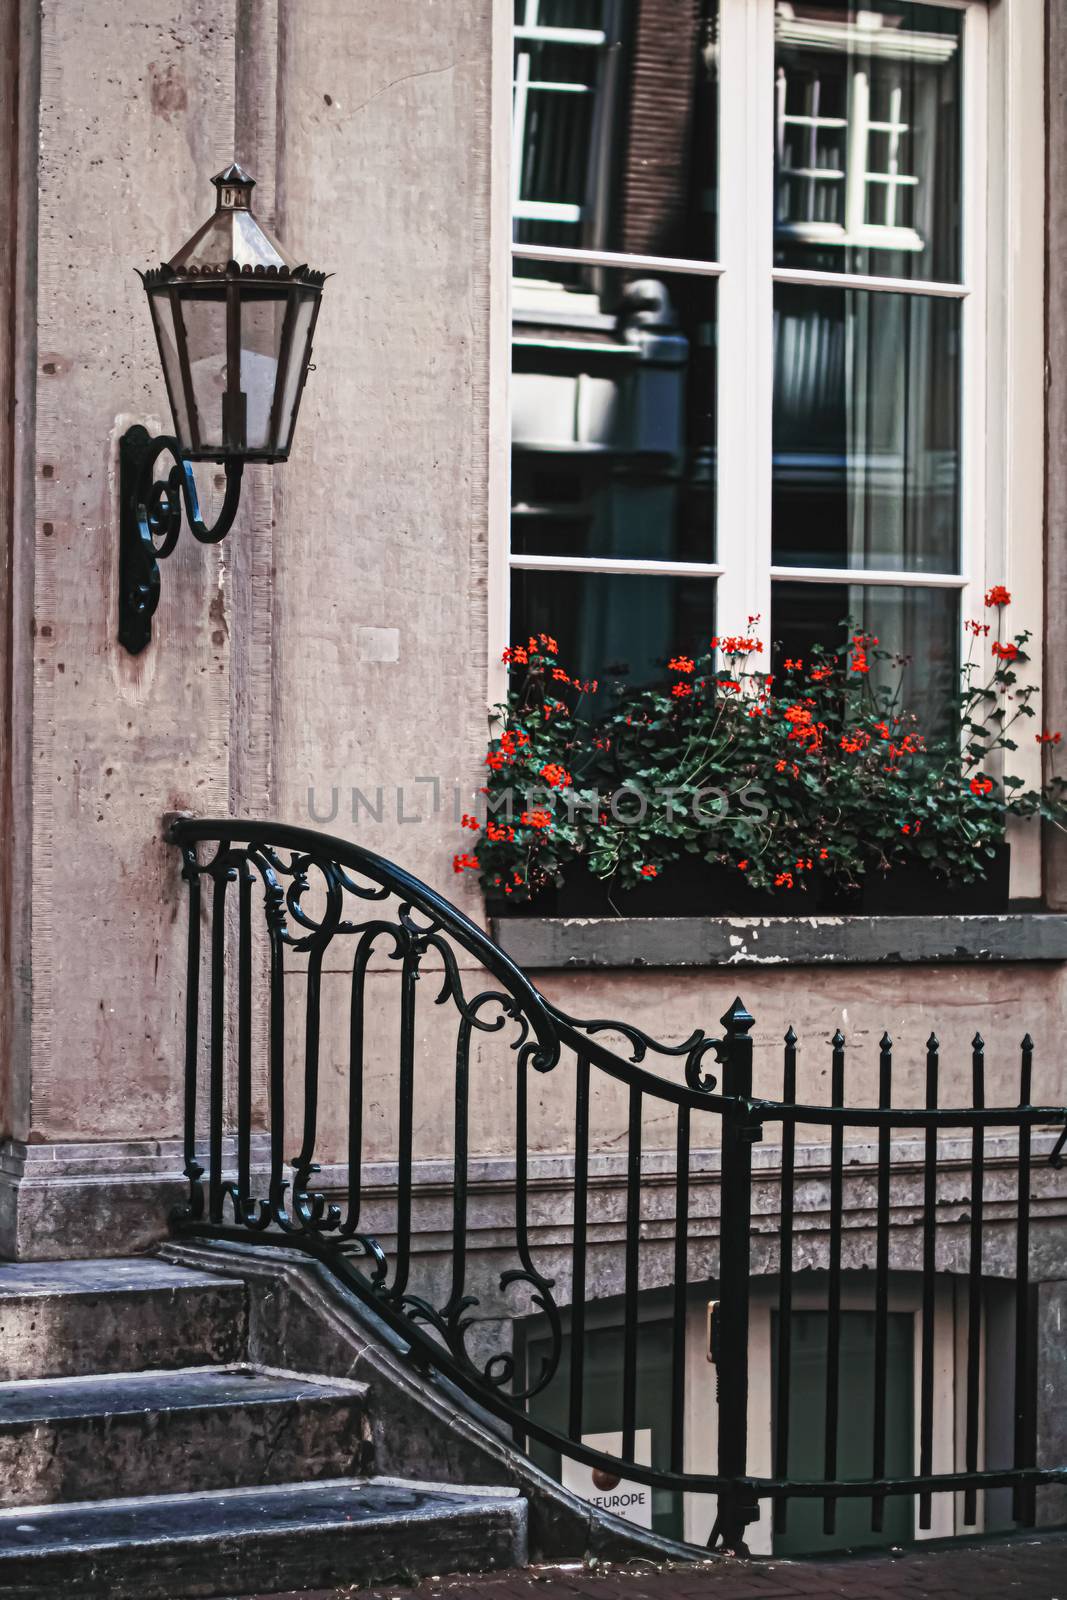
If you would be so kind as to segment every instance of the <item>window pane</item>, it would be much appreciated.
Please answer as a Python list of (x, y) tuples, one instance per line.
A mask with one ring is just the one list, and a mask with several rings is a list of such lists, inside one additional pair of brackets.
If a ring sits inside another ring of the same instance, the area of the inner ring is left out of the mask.
[(174, 325), (173, 305), (167, 292), (157, 292), (151, 294), (150, 301), (155, 329), (164, 366), (168, 392), (172, 405), (175, 429), (183, 448), (194, 448), (190, 429), (187, 400), (178, 356)]
[(516, 553), (712, 561), (714, 557), (715, 479), (715, 282), (697, 277), (655, 278), (615, 270), (590, 272), (585, 290), (540, 280), (516, 280), (513, 297), (512, 471), (513, 547)]
[(250, 449), (265, 449), (269, 441), (269, 422), (275, 391), (278, 357), (288, 296), (284, 292), (279, 296), (244, 301), (241, 311), (240, 384), (246, 398), (246, 443)]
[[(916, 714), (925, 730), (942, 730), (947, 709), (956, 691), (959, 656), (959, 594), (958, 590), (849, 585), (829, 585), (780, 581), (772, 584), (772, 629), (776, 666), (785, 658), (808, 660), (815, 643), (838, 649), (844, 640), (846, 618), (879, 640), (880, 646), (905, 658), (902, 674), (901, 704)], [(897, 673), (883, 668), (885, 682), (897, 682)], [(879, 664), (872, 661), (872, 683), (877, 684)]]
[(959, 280), (961, 68), (962, 11), (900, 0), (791, 0), (776, 7), (776, 153), (775, 250), (777, 265), (945, 281)]
[(560, 663), (582, 679), (623, 680), (631, 687), (658, 682), (666, 676), (666, 662), (674, 653), (703, 654), (714, 631), (715, 580), (673, 577), (514, 570), (512, 578), (511, 639), (521, 642), (530, 633), (548, 632), (558, 641)]
[(960, 459), (960, 304), (953, 299), (778, 284), (775, 290), (775, 360), (773, 438), (773, 558), (776, 564), (941, 572), (958, 571)]
[(225, 436), (223, 405), (227, 375), (227, 329), (225, 289), (182, 299), (182, 314), (184, 318), (193, 399), (198, 415), (201, 449), (222, 447)]
[(711, 259), (715, 258), (718, 0), (623, 5), (610, 0), (517, 0), (515, 11), (513, 238), (520, 243)]
[(277, 438), (271, 442), (275, 448), (288, 449), (290, 441), (293, 410), (300, 396), (300, 390), (304, 374), (304, 358), (315, 302), (311, 294), (301, 294), (297, 305), (284, 388), (277, 420)]

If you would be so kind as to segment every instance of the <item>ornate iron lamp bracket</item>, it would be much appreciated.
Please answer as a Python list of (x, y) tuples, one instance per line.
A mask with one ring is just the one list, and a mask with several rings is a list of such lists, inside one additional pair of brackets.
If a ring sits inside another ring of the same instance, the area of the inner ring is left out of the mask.
[[(225, 462), (226, 485), (224, 501), (214, 525), (209, 528), (203, 520), (191, 464), (183, 455), (178, 439), (170, 435), (152, 436), (138, 424), (127, 431), (120, 441), (119, 641), (131, 654), (140, 653), (152, 639), (152, 617), (159, 603), (160, 584), (159, 561), (173, 553), (181, 530), (183, 509), (190, 532), (199, 543), (212, 544), (221, 541), (232, 526), (239, 505), (244, 461), (231, 459)], [(174, 465), (165, 477), (155, 477), (156, 462), (164, 453), (174, 457)]]

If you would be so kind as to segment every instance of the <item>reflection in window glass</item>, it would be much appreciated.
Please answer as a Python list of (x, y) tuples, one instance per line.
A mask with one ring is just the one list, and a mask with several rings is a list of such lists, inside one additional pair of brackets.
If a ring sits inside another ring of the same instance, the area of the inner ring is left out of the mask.
[(901, 705), (918, 716), (921, 725), (930, 733), (944, 731), (948, 707), (956, 692), (958, 667), (959, 596), (956, 590), (888, 586), (830, 585), (781, 581), (772, 585), (772, 633), (779, 659), (799, 659), (808, 662), (814, 643), (833, 650), (844, 642), (847, 619), (878, 639), (884, 648), (898, 653), (905, 661), (901, 673), (872, 660), (871, 687), (877, 687), (880, 669), (884, 683), (901, 684)]
[(718, 0), (516, 0), (515, 13), (513, 128), (514, 168), (513, 215), (515, 243), (713, 259), (715, 251), (716, 76)]
[(772, 527), (775, 564), (938, 572), (959, 570), (960, 420), (960, 302), (914, 295), (778, 284), (775, 293), (775, 346)]
[(779, 0), (775, 18), (776, 258), (778, 265), (955, 282), (959, 275), (961, 67), (962, 11), (900, 0)]
[(631, 687), (661, 682), (666, 676), (666, 661), (675, 653), (697, 655), (705, 652), (714, 630), (714, 580), (671, 576), (635, 576), (593, 572), (533, 571), (517, 569), (512, 572), (512, 630), (515, 640), (544, 631), (558, 640), (560, 663), (583, 679), (599, 679), (602, 684), (620, 681)]
[(582, 291), (542, 280), (516, 280), (513, 295), (512, 467), (513, 547), (515, 553), (712, 561), (714, 557), (715, 409), (714, 280), (698, 277), (657, 278), (612, 270), (596, 272), (597, 288)]

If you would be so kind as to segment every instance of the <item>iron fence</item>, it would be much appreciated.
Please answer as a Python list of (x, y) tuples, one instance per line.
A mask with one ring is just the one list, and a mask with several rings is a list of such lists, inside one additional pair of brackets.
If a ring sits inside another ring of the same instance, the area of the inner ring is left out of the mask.
[[(753, 1018), (738, 999), (722, 1018), (723, 1033), (668, 1044), (625, 1022), (575, 1019), (547, 1000), (503, 951), (455, 907), (392, 863), (328, 834), (263, 822), (180, 819), (168, 835), (181, 852), (189, 902), (185, 1022), (185, 1167), (190, 1195), (172, 1221), (182, 1233), (302, 1249), (332, 1271), (400, 1335), (413, 1361), (450, 1379), (525, 1444), (535, 1440), (593, 1469), (667, 1490), (716, 1496), (712, 1543), (743, 1550), (746, 1528), (767, 1501), (781, 1530), (795, 1498), (822, 1500), (824, 1530), (833, 1533), (838, 1501), (862, 1496), (878, 1531), (888, 1496), (917, 1497), (920, 1527), (929, 1527), (934, 1493), (961, 1491), (965, 1523), (974, 1525), (981, 1491), (1011, 1488), (1015, 1521), (1032, 1526), (1037, 1486), (1067, 1481), (1067, 1466), (1037, 1463), (1035, 1317), (1030, 1275), (1033, 1130), (1056, 1129), (1050, 1163), (1062, 1165), (1067, 1108), (1031, 1104), (1034, 1046), (1022, 1040), (1017, 1105), (986, 1105), (984, 1042), (972, 1040), (968, 1104), (941, 1104), (939, 1041), (927, 1041), (923, 1104), (894, 1104), (892, 1041), (880, 1039), (877, 1105), (846, 1103), (846, 1041), (838, 1031), (830, 1043), (830, 1104), (798, 1102), (798, 1040), (791, 1028), (785, 1038), (780, 1099), (753, 1094)], [(470, 1274), (472, 1047), (507, 1046), (511, 1101), (514, 1207), (509, 1264), (498, 1274), (500, 1295), (524, 1294), (547, 1328), (547, 1355), (536, 1375), (524, 1372), (511, 1343), (485, 1349), (487, 1322)], [(593, 1106), (611, 1083), (625, 1108), (625, 1156), (619, 1453), (585, 1443)], [(798, 1130), (826, 1140), (828, 1181), (825, 1395), (820, 1476), (803, 1478), (790, 1473)], [(635, 1460), (641, 1347), (643, 1132), (649, 1106), (673, 1122), (673, 1236), (667, 1286), (672, 1314), (669, 1437), (666, 1465)], [(873, 1410), (867, 1472), (846, 1478), (839, 1470), (846, 1133), (874, 1135)], [(887, 1376), (895, 1132), (921, 1139), (921, 1296), (917, 1462), (911, 1474), (887, 1472)], [(1015, 1135), (1013, 1417), (1012, 1464), (990, 1468), (981, 1461), (986, 1136), (995, 1129)], [(939, 1273), (938, 1133), (953, 1129), (969, 1134), (967, 1252), (957, 1272), (967, 1303), (962, 1463), (935, 1471), (935, 1296)], [(773, 1466), (768, 1477), (749, 1468), (750, 1305), (753, 1285), (753, 1147), (769, 1133), (780, 1143), (777, 1298), (778, 1374), (772, 1409)], [(450, 1221), (446, 1281), (427, 1287), (414, 1282), (418, 1253), (415, 1107), (420, 1076), (443, 1071), (440, 1051), (425, 1053), (426, 976), (433, 979), (432, 1005), (451, 1015)], [(550, 1098), (564, 1062), (574, 1089), (566, 1119), (573, 1138), (573, 1205), (568, 1244), (569, 1311), (531, 1243), (529, 1157), (533, 1085)], [(719, 1409), (716, 1471), (688, 1467), (686, 1313), (694, 1291), (710, 1299)], [(388, 1227), (368, 1226), (365, 1191), (368, 1081), (380, 1068), (381, 994), (395, 1001), (395, 1069), (386, 1073), (396, 1140)], [(324, 971), (334, 979), (344, 973), (342, 1109), (331, 1102), (328, 1144), (344, 1146), (337, 1186), (317, 1186), (323, 1056), (323, 1021), (337, 1028), (337, 1001), (324, 1005)], [(694, 1155), (721, 1148), (717, 1260), (696, 1252), (692, 1235)], [(546, 1422), (534, 1404), (560, 1370), (565, 1343), (570, 1356), (565, 1425)], [(264, 1054), (270, 1160), (264, 1173), (253, 1162), (255, 1080)], [(377, 973), (382, 962), (397, 972), (384, 988)]]

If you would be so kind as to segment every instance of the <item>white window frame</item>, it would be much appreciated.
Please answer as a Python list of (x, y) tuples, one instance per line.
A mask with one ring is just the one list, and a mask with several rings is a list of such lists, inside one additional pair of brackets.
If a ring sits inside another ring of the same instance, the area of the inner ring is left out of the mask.
[[(717, 278), (719, 355), (717, 528), (715, 558), (705, 562), (635, 561), (510, 553), (510, 417), (506, 403), (494, 407), (490, 447), (495, 469), (489, 504), (493, 530), (490, 578), (490, 701), (502, 700), (507, 682), (498, 661), (508, 638), (510, 572), (517, 569), (691, 575), (716, 579), (716, 626), (729, 631), (758, 614), (769, 627), (773, 581), (952, 589), (960, 594), (961, 653), (966, 654), (965, 619), (983, 614), (983, 595), (991, 583), (1008, 583), (1015, 601), (1011, 617), (1031, 629), (1033, 672), (1042, 659), (1044, 430), (1043, 269), (1044, 168), (1043, 17), (1033, 0), (926, 0), (943, 8), (964, 11), (961, 276), (956, 284), (773, 266), (775, 103), (774, 0), (720, 0), (719, 258), (705, 261), (511, 244), (512, 0), (497, 0), (494, 27), (497, 137), (494, 142), (493, 269), (507, 281), (494, 295), (496, 391), (507, 390), (510, 370), (510, 284), (513, 260), (575, 262)], [(775, 282), (948, 297), (961, 305), (960, 563), (957, 571), (937, 573), (771, 565), (773, 295)], [(1012, 895), (1040, 895), (1039, 829), (1024, 824), (1012, 830)], [(1040, 753), (1023, 743), (1006, 765), (1031, 784), (1040, 782)]]

